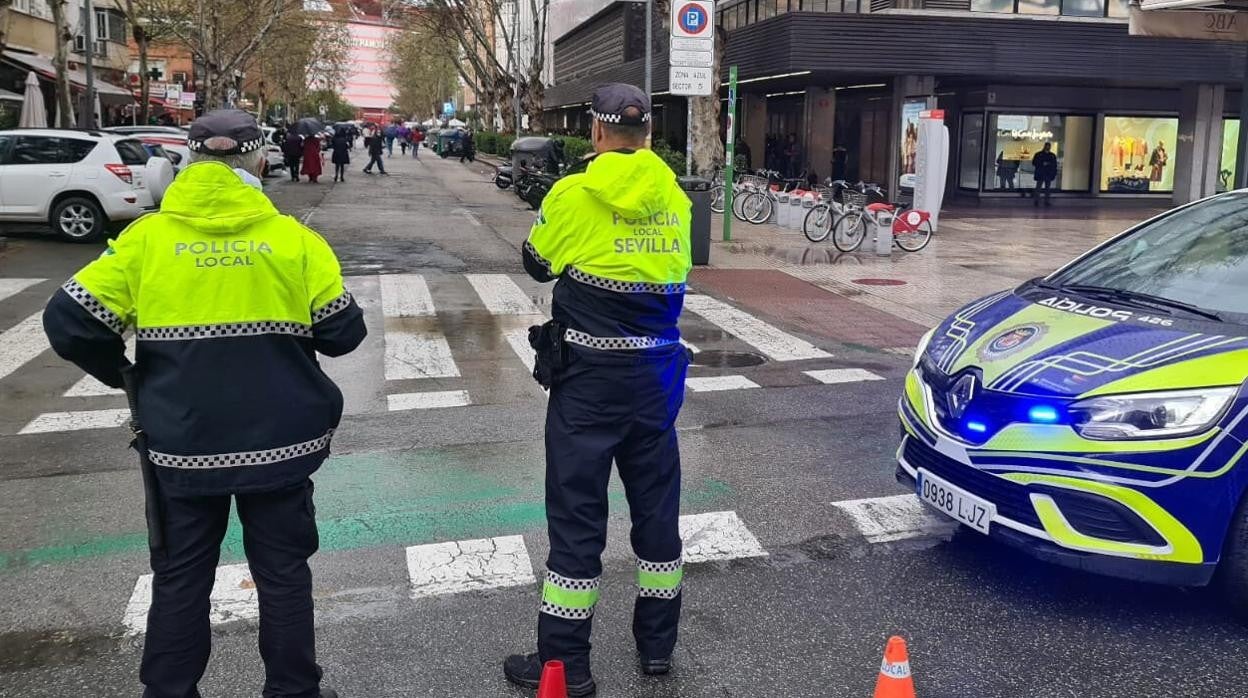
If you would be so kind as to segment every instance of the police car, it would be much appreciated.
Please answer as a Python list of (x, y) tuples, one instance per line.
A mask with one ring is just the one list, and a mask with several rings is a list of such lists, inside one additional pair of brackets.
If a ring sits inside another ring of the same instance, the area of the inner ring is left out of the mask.
[(1248, 190), (1221, 195), (1173, 210), (1123, 233), (1051, 275), (968, 304), (929, 333), (920, 344), (899, 405), (902, 434), (897, 474), (924, 502), (970, 528), (1055, 563), (1113, 576), (1180, 585), (1204, 585), (1217, 578), (1240, 610), (1248, 609), (1248, 376)]

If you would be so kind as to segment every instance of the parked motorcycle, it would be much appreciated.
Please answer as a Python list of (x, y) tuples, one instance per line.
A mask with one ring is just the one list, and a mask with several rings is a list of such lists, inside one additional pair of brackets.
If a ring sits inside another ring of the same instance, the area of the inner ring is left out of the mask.
[(512, 165), (503, 165), (496, 168), (496, 172), (493, 179), (493, 183), (501, 190), (505, 190), (509, 188), (513, 185), (514, 177), (514, 171)]

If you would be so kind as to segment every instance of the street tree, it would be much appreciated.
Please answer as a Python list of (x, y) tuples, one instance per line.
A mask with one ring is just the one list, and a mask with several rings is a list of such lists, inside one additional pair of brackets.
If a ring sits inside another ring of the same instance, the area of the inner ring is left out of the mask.
[(453, 57), (458, 50), (458, 44), (446, 37), (434, 34), (424, 24), (416, 24), (410, 28), (391, 35), (386, 45), (390, 56), (388, 78), (396, 88), (395, 106), (400, 113), (417, 116), (421, 120), (436, 115), (442, 102), (447, 100), (458, 86), (459, 78)]
[[(158, 16), (152, 6), (151, 0), (125, 0), (124, 5), (120, 8), (125, 16), (138, 50), (139, 74), (139, 89), (140, 93), (138, 121), (146, 124), (150, 115), (150, 94), (151, 78), (149, 64), (149, 57), (151, 46), (160, 44), (169, 40), (173, 35), (169, 28), (171, 19)], [(185, 21), (184, 17), (175, 21)]]
[[(692, 118), (686, 132), (686, 138), (692, 139), (692, 171), (696, 174), (709, 175), (715, 167), (723, 163), (725, 156), (725, 146), (720, 128), (722, 104), (717, 89), (712, 95), (692, 98)], [(719, 24), (715, 24), (715, 49), (711, 74), (715, 77), (713, 82), (718, 88), (718, 77), (721, 73), (728, 37), (728, 33)], [(670, 2), (656, 2), (664, 28), (663, 34), (670, 43), (671, 31), (671, 19)]]
[(69, 47), (73, 45), (73, 33), (69, 23), (67, 0), (49, 0), (48, 4), (51, 11), (57, 38), (53, 59), (55, 71), (55, 90), (57, 127), (62, 128), (73, 128), (75, 121), (69, 71)]
[(345, 23), (325, 13), (298, 9), (281, 21), (247, 64), (248, 77), (254, 76), (252, 84), (260, 110), (269, 102), (298, 105), (312, 92), (333, 93), (337, 98), (346, 83), (350, 68), (350, 33)]
[(197, 63), (203, 67), (203, 82), (198, 89), (203, 93), (205, 105), (210, 109), (224, 105), (227, 91), (236, 85), (236, 76), (244, 71), (249, 61), (270, 37), (277, 26), (304, 11), (302, 0), (233, 0), (226, 2), (218, 0), (146, 0), (154, 16), (166, 22), (171, 36), (188, 49)]

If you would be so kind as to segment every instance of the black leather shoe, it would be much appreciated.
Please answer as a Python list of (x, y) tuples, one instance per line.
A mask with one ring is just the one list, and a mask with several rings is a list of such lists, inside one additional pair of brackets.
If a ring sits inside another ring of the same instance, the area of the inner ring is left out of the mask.
[(640, 659), (640, 667), (643, 674), (650, 676), (664, 675), (670, 672), (672, 668), (672, 661), (670, 657), (659, 659)]
[[(539, 687), (543, 666), (537, 653), (526, 655), (512, 655), (506, 658), (503, 668), (506, 678), (513, 683), (529, 689), (535, 689)], [(586, 673), (582, 675), (573, 674), (569, 672), (566, 676), (568, 697), (576, 698), (595, 695), (596, 691), (596, 686), (591, 674)]]

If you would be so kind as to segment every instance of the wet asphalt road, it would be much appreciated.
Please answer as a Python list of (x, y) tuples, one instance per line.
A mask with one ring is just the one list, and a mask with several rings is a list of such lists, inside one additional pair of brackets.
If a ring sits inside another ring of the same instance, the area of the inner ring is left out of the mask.
[[(901, 542), (871, 543), (835, 502), (902, 494), (894, 479), (895, 403), (908, 362), (900, 356), (841, 346), (762, 317), (831, 353), (828, 359), (695, 370), (702, 376), (744, 374), (763, 388), (688, 394), (681, 425), (685, 513), (734, 512), (768, 555), (689, 566), (682, 637), (672, 677), (642, 680), (634, 669), (628, 618), (633, 592), (625, 506), (615, 481), (603, 596), (596, 620), (595, 670), (602, 697), (868, 696), (887, 635), (906, 635), (921, 697), (1242, 696), (1244, 627), (1226, 617), (1211, 594), (1107, 580), (1041, 565), (972, 534), (944, 530)], [(345, 417), (332, 457), (316, 478), (323, 551), (315, 557), (320, 658), (326, 681), (344, 696), (518, 696), (497, 670), (503, 654), (533, 647), (536, 591), (533, 584), (412, 599), (404, 547), (498, 536), (522, 536), (535, 572), (540, 575), (546, 546), (541, 506), (543, 397), (499, 334), (510, 327), (478, 307), (463, 274), (507, 274), (545, 310), (549, 291), (523, 281), (517, 249), (533, 216), (512, 196), (493, 189), (483, 167), (395, 158), (388, 179), (352, 172), (343, 185), (270, 182), (274, 202), (326, 236), (371, 305), (373, 337), (339, 379), (361, 407)], [(138, 578), (146, 572), (138, 476), (120, 428), (16, 434), (39, 413), (121, 408), (118, 396), (64, 397), (81, 375), (46, 351), (0, 382), (0, 696), (136, 696), (139, 637), (127, 635), (121, 620)], [(463, 375), (389, 383), (379, 379), (383, 348), (375, 274), (422, 274), (439, 306), (438, 320)], [(59, 283), (101, 249), (22, 235), (0, 252), (0, 278), (46, 279), (0, 303), (0, 332), (28, 318)], [(262, 679), (253, 620), (241, 619), (216, 626), (214, 658), (201, 687), (205, 696), (257, 696)], [(456, 408), (389, 412), (379, 391), (467, 391), (473, 404)], [(861, 367), (884, 380), (833, 385), (812, 384), (800, 370)], [(703, 331), (704, 350), (740, 349), (730, 338)], [(228, 535), (222, 564), (242, 561), (236, 534)]]

